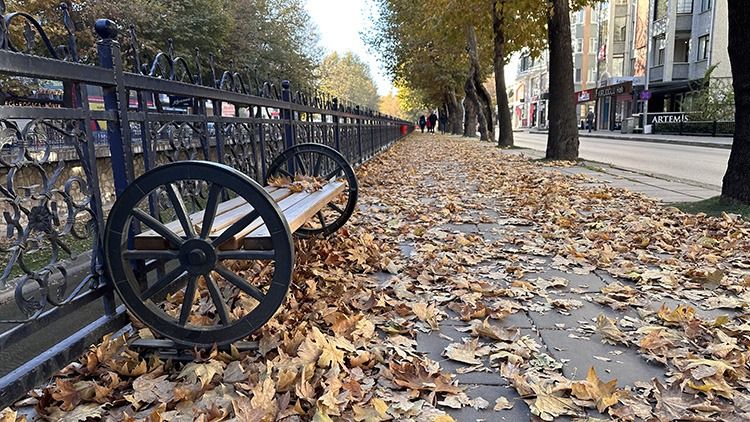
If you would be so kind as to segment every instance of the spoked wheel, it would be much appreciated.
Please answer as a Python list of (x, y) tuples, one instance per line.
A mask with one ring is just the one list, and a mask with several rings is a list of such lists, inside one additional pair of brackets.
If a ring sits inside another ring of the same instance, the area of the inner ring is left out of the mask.
[(358, 196), (358, 183), (353, 169), (344, 157), (336, 150), (325, 145), (312, 143), (306, 143), (293, 146), (283, 152), (273, 160), (267, 172), (265, 184), (269, 184), (270, 180), (277, 178), (287, 178), (291, 180), (302, 178), (314, 178), (325, 182), (338, 181), (345, 183), (345, 188), (342, 194), (331, 202), (313, 218), (294, 233), (301, 237), (309, 237), (317, 235), (327, 236), (335, 232), (345, 224), (354, 212)]
[[(294, 259), (293, 245), (287, 222), (273, 200), (258, 183), (230, 167), (211, 162), (192, 161), (173, 163), (158, 167), (137, 178), (118, 198), (108, 217), (105, 244), (107, 266), (115, 287), (127, 308), (149, 328), (181, 344), (195, 346), (224, 345), (248, 336), (270, 319), (281, 305), (290, 284)], [(269, 229), (271, 249), (255, 250), (242, 249), (244, 242), (238, 242), (244, 232), (262, 223)], [(157, 219), (147, 212), (150, 198), (160, 198), (164, 203)], [(188, 210), (185, 204), (195, 199), (196, 185), (202, 193), (198, 202), (204, 204), (202, 211)], [(231, 203), (242, 206), (233, 210), (241, 218), (229, 219), (222, 213)], [(136, 235), (132, 223), (139, 223), (142, 234)]]

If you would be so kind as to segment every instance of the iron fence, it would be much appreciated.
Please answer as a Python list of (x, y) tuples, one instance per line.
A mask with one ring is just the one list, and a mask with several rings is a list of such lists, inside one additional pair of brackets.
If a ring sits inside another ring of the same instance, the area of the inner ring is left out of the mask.
[[(0, 78), (19, 77), (63, 81), (63, 101), (54, 108), (31, 105), (0, 105), (0, 248), (1, 263), (0, 290), (0, 408), (9, 404), (65, 366), (105, 334), (125, 327), (128, 321), (123, 305), (119, 305), (103, 266), (102, 245), (108, 207), (133, 178), (161, 164), (182, 160), (209, 160), (228, 164), (261, 182), (272, 159), (284, 149), (300, 142), (316, 142), (334, 147), (353, 163), (365, 162), (411, 130), (409, 123), (317, 93), (294, 91), (288, 82), (257, 81), (249, 83), (250, 79), (233, 70), (219, 72), (210, 55), (207, 66), (198, 52), (191, 60), (175, 56), (170, 46), (145, 62), (132, 26), (127, 61), (135, 65), (126, 71), (115, 24), (103, 19), (96, 24), (98, 65), (80, 64), (76, 50), (75, 29), (64, 3), (60, 12), (68, 34), (63, 46), (53, 46), (40, 23), (26, 13), (8, 13), (0, 0)], [(14, 25), (24, 25), (24, 46), (15, 46), (9, 30)], [(158, 218), (160, 206), (157, 199), (150, 204), (150, 212)], [(92, 106), (93, 92), (101, 92), (101, 106)]]

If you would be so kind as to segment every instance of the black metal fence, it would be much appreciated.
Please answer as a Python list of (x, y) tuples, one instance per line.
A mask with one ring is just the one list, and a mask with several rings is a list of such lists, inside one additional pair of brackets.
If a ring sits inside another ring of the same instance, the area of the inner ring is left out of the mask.
[[(101, 19), (96, 25), (98, 66), (79, 63), (74, 28), (67, 9), (63, 6), (61, 15), (69, 34), (62, 47), (53, 46), (39, 22), (28, 14), (8, 13), (0, 0), (0, 83), (15, 78), (62, 81), (63, 101), (53, 107), (34, 105), (0, 105), (0, 269), (0, 408), (6, 406), (70, 362), (105, 334), (125, 327), (128, 321), (123, 305), (119, 307), (103, 265), (101, 244), (108, 207), (133, 178), (162, 163), (193, 159), (212, 160), (230, 165), (261, 181), (274, 155), (299, 142), (317, 142), (336, 148), (352, 163), (363, 163), (412, 129), (406, 122), (318, 94), (294, 91), (288, 82), (249, 81), (235, 71), (217, 72), (213, 59), (203, 64), (199, 54), (191, 60), (175, 57), (170, 48), (144, 63), (132, 28), (128, 62), (136, 63), (130, 71), (125, 70), (115, 24)], [(13, 25), (22, 25), (24, 46), (14, 45)], [(158, 217), (156, 206), (151, 212)]]

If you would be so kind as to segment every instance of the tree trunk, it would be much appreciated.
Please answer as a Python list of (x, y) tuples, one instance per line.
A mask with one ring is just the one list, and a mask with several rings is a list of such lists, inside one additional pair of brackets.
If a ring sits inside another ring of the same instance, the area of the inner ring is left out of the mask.
[(552, 9), (548, 11), (548, 30), (550, 63), (549, 64), (549, 129), (546, 158), (562, 160), (574, 160), (578, 158), (579, 146), (577, 120), (576, 116), (573, 79), (573, 66), (569, 4), (569, 0), (553, 0)]
[(734, 137), (727, 170), (723, 179), (722, 200), (729, 202), (741, 202), (750, 205), (750, 148), (750, 74), (747, 70), (750, 66), (750, 58), (745, 49), (750, 43), (750, 2), (746, 0), (728, 0), (728, 47), (732, 73), (735, 98), (735, 126)]
[(455, 92), (451, 90), (445, 94), (445, 99), (448, 112), (448, 129), (451, 134), (460, 135), (463, 133), (463, 118), (460, 104), (456, 96)]
[(489, 141), (494, 137), (494, 113), (491, 96), (484, 85), (481, 79), (479, 72), (475, 72), (474, 84), (477, 89), (477, 93), (479, 104), (483, 112), (487, 129), (488, 136), (486, 140)]
[[(478, 85), (480, 70), (477, 48), (477, 42), (475, 30), (473, 26), (467, 26), (467, 48), (469, 55), (469, 71), (465, 86), (466, 95), (468, 100), (474, 103), (475, 111), (480, 134), (480, 139), (484, 141), (488, 141), (492, 138), (489, 133), (489, 129), (486, 103), (481, 96), (480, 92), (482, 88), (481, 81)], [(489, 119), (492, 119), (490, 114)]]
[(508, 101), (507, 90), (504, 71), (505, 59), (505, 37), (503, 25), (504, 25), (504, 6), (505, 0), (499, 0), (500, 6), (499, 11), (496, 4), (499, 2), (493, 0), (493, 22), (494, 44), (494, 58), (495, 86), (497, 94), (497, 110), (498, 116), (497, 123), (499, 131), (498, 140), (498, 146), (505, 147), (512, 147), (514, 144), (511, 113)]
[(463, 101), (464, 111), (463, 136), (468, 137), (476, 137), (478, 120), (477, 122), (477, 109), (476, 102), (469, 99), (467, 94)]

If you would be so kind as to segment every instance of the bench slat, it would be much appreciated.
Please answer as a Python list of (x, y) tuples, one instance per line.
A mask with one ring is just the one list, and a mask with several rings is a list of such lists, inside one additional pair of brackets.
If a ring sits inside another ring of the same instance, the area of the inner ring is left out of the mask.
[[(321, 190), (311, 193), (303, 200), (284, 210), (284, 214), (292, 233), (296, 231), (318, 212), (345, 190), (346, 185), (342, 182), (330, 182), (324, 186)], [(236, 240), (240, 241), (244, 239), (243, 245), (244, 249), (248, 250), (261, 249), (270, 249), (270, 235), (267, 227), (264, 225), (255, 230)], [(242, 246), (238, 243), (237, 247)]]
[[(134, 245), (135, 249), (144, 250), (156, 250), (165, 249), (169, 246), (159, 234), (152, 230), (149, 230), (137, 235), (134, 240)], [(246, 207), (250, 207), (244, 213), (252, 212), (253, 208), (241, 196), (230, 200), (219, 203), (217, 207), (217, 213), (214, 223), (214, 228), (221, 216), (239, 208)], [(274, 200), (282, 199), (292, 194), (290, 190), (286, 188), (282, 189), (268, 185), (265, 189)], [(189, 218), (198, 234), (201, 230), (201, 222), (203, 221), (205, 209), (198, 212), (190, 214)], [(165, 224), (165, 226), (179, 236), (184, 235), (184, 231), (179, 221), (175, 220)], [(240, 217), (236, 217), (234, 221)]]

